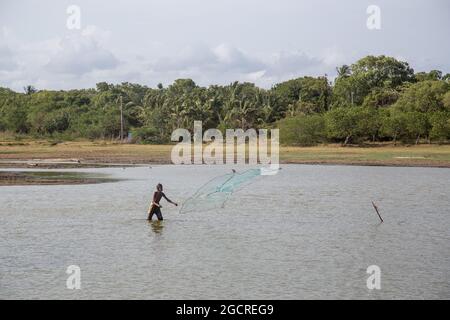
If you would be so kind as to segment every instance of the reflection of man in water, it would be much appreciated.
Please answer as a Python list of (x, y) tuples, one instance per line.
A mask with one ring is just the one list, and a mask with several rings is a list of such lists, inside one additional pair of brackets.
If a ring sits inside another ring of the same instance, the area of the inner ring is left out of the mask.
[(164, 226), (163, 221), (150, 221), (149, 219), (149, 224), (150, 224), (152, 229), (155, 234), (162, 234), (162, 233)]
[(148, 220), (152, 220), (153, 215), (156, 214), (158, 220), (163, 220), (163, 217), (161, 211), (162, 206), (159, 203), (162, 197), (168, 202), (174, 204), (176, 207), (178, 204), (172, 201), (168, 198), (166, 196), (163, 192), (163, 187), (161, 183), (159, 183), (156, 187), (157, 190), (154, 192), (153, 199), (148, 211)]

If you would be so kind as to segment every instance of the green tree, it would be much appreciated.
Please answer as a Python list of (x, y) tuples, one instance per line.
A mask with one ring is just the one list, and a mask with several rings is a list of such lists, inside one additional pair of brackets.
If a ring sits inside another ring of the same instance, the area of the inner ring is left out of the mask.
[(316, 78), (312, 77), (302, 77), (277, 84), (273, 87), (272, 91), (285, 99), (288, 105), (301, 106), (307, 105), (309, 110), (312, 112), (323, 112), (328, 110), (331, 96), (331, 87), (326, 77), (320, 77)]
[(351, 74), (346, 73), (342, 76), (337, 77), (333, 91), (333, 106), (343, 106), (351, 104), (357, 105), (361, 105), (368, 94), (375, 88), (389, 88), (394, 89), (406, 83), (414, 81), (414, 72), (406, 62), (399, 61), (391, 57), (381, 56), (368, 56), (359, 60), (350, 66)]
[(365, 97), (362, 105), (365, 107), (374, 108), (383, 108), (388, 107), (394, 104), (398, 99), (400, 95), (398, 91), (394, 89), (388, 88), (381, 88), (377, 87), (379, 88), (375, 88)]
[(415, 74), (415, 77), (416, 81), (421, 82), (419, 81), (436, 80), (441, 80), (442, 78), (442, 72), (438, 70), (433, 70), (429, 72), (420, 72)]
[(429, 129), (429, 124), (427, 115), (423, 113), (419, 112), (405, 112), (406, 129), (409, 139), (415, 139), (415, 143), (418, 144), (421, 137), (428, 135)]
[(351, 67), (347, 65), (343, 65), (340, 67), (336, 67), (336, 71), (339, 77), (341, 78), (350, 76), (351, 72)]
[(413, 111), (424, 112), (431, 112), (444, 111), (445, 105), (444, 97), (450, 88), (450, 84), (443, 81), (425, 80), (408, 86), (404, 89), (394, 107), (405, 112)]
[(30, 85), (28, 85), (23, 88), (25, 93), (25, 94), (30, 95), (37, 92), (37, 90), (34, 86)]
[(381, 130), (381, 134), (386, 137), (390, 137), (396, 146), (397, 140), (407, 135), (407, 121), (405, 113), (397, 110), (393, 109), (384, 115), (382, 122)]
[(449, 91), (443, 95), (442, 100), (442, 104), (444, 108), (443, 109), (447, 111), (450, 111), (450, 91)]
[(362, 107), (359, 111), (359, 119), (357, 124), (359, 132), (360, 132), (360, 136), (369, 138), (374, 142), (378, 135), (382, 125), (382, 119), (380, 115), (380, 111), (376, 108), (372, 107)]
[(27, 114), (28, 112), (26, 102), (24, 97), (10, 90), (5, 90), (0, 88), (0, 130), (7, 130), (16, 133), (27, 133), (29, 130), (27, 119)]
[(430, 134), (430, 139), (440, 141), (438, 142), (443, 142), (450, 139), (450, 112), (444, 112), (436, 112), (430, 115), (429, 119), (431, 127)]
[(346, 145), (352, 140), (358, 139), (358, 138), (365, 133), (362, 131), (361, 122), (365, 116), (364, 109), (360, 107), (350, 106), (345, 107), (339, 107), (331, 109), (326, 115), (326, 125), (329, 138), (333, 139), (344, 140), (342, 145)]
[(310, 146), (324, 141), (326, 137), (326, 129), (324, 116), (320, 114), (314, 114), (312, 115), (300, 115), (295, 117), (291, 117), (283, 119), (278, 122), (278, 127), (280, 130), (280, 143), (288, 145), (295, 145)]

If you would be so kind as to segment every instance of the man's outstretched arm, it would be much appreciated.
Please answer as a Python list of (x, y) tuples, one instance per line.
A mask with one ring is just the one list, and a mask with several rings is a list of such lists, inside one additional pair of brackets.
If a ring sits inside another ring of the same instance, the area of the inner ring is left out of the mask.
[(164, 194), (162, 194), (166, 201), (170, 203), (176, 205), (174, 206), (178, 206), (178, 204), (177, 203), (172, 201), (163, 193)]

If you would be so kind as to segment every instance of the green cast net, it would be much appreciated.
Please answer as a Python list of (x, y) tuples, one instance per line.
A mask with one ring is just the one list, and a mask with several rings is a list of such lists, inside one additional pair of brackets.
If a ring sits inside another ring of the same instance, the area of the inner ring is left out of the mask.
[(205, 211), (223, 208), (226, 202), (232, 193), (240, 189), (253, 181), (257, 177), (261, 176), (261, 169), (249, 169), (241, 173), (234, 171), (231, 173), (213, 178), (197, 190), (190, 198), (185, 201), (179, 212), (183, 214), (195, 211)]

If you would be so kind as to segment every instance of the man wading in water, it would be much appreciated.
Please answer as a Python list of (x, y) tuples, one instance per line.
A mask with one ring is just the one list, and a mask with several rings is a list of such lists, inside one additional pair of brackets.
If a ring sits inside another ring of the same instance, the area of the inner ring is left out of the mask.
[(162, 197), (168, 202), (173, 204), (178, 207), (178, 204), (174, 202), (167, 198), (165, 194), (163, 192), (163, 187), (161, 183), (157, 183), (159, 184), (156, 187), (157, 191), (154, 192), (153, 199), (148, 211), (148, 220), (152, 220), (153, 215), (156, 214), (158, 220), (163, 220), (163, 217), (161, 211), (162, 206), (159, 203)]

